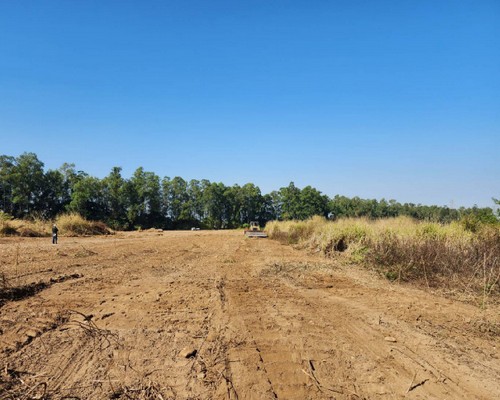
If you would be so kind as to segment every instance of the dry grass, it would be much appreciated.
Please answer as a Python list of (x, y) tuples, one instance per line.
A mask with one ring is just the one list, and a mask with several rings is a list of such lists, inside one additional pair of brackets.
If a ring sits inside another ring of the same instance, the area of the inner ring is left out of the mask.
[(56, 223), (58, 227), (61, 234), (67, 236), (101, 235), (111, 234), (112, 232), (104, 223), (97, 221), (89, 221), (85, 219), (78, 214), (74, 213), (70, 213), (61, 215), (57, 218)]
[(33, 220), (0, 220), (0, 236), (12, 236), (35, 237), (41, 237), (50, 236), (51, 228), (50, 222), (45, 221), (38, 219)]
[[(78, 214), (72, 213), (60, 215), (55, 221), (59, 229), (60, 236), (74, 236), (97, 235), (102, 235), (111, 234), (112, 232), (104, 223), (96, 221), (88, 221)], [(44, 237), (51, 236), (52, 222), (41, 219), (22, 220), (8, 219), (0, 219), (0, 236)]]
[(315, 249), (330, 257), (343, 257), (350, 261), (374, 267), (391, 280), (414, 282), (433, 288), (440, 288), (464, 296), (472, 296), (482, 304), (492, 300), (498, 302), (500, 291), (500, 230), (498, 226), (484, 225), (473, 231), (469, 230), (466, 225), (457, 222), (445, 225), (436, 223), (420, 222), (404, 217), (373, 221), (365, 219), (347, 219), (331, 222), (319, 217), (315, 217), (309, 220), (303, 221), (271, 222), (265, 227), (270, 237), (285, 242)]

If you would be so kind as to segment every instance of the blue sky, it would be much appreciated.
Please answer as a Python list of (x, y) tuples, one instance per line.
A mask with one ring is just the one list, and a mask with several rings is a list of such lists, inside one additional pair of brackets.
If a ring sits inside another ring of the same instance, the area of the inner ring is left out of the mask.
[(17, 156), (26, 151), (35, 152), (48, 168), (57, 168), (64, 162), (74, 162), (77, 168), (102, 178), (115, 166), (122, 166), (125, 178), (140, 166), (161, 176), (219, 180), (227, 185), (255, 182), (265, 194), (293, 182), (300, 188), (310, 184), (329, 196), (342, 195), (452, 206), (492, 206), (491, 196), (500, 196), (500, 1), (487, 1), (188, 1), (0, 1), (0, 154)]

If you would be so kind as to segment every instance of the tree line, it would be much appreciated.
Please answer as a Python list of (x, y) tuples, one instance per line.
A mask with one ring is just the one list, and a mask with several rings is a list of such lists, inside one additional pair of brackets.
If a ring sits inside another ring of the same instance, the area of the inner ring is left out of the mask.
[(454, 208), (407, 203), (402, 204), (394, 200), (372, 200), (337, 195), (331, 199), (310, 185), (300, 189), (292, 183), (268, 194), (262, 194), (258, 186), (251, 183), (229, 186), (204, 179), (187, 181), (180, 177), (160, 177), (153, 172), (146, 171), (141, 167), (137, 168), (130, 178), (123, 178), (121, 167), (113, 167), (108, 175), (101, 179), (75, 169), (75, 165), (66, 163), (56, 170), (44, 170), (44, 163), (33, 153), (24, 153), (17, 157), (0, 155), (0, 211), (16, 218), (34, 218), (52, 219), (63, 212), (76, 212), (88, 219), (102, 221), (114, 229), (162, 228), (167, 229), (184, 229), (192, 227), (201, 227), (213, 229), (234, 228), (243, 226), (251, 221), (258, 221), (262, 225), (271, 220), (306, 219), (315, 215), (322, 215), (328, 218), (355, 217), (381, 218), (405, 215), (421, 220), (448, 222), (470, 216), (486, 222), (498, 221), (492, 208)]

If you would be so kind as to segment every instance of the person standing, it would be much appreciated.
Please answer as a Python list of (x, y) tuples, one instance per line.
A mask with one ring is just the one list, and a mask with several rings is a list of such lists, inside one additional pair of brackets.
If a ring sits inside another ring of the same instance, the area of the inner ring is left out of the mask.
[(58, 236), (58, 229), (56, 225), (57, 224), (53, 224), (52, 231), (52, 244), (57, 244)]

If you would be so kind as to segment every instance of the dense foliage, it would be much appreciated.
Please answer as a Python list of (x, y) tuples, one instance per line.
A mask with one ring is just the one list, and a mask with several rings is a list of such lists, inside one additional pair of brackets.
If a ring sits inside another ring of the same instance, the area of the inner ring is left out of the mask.
[(338, 195), (330, 198), (311, 186), (300, 189), (292, 183), (268, 194), (262, 194), (259, 187), (251, 183), (230, 186), (205, 180), (194, 180), (187, 181), (180, 177), (160, 177), (139, 167), (129, 179), (122, 176), (120, 167), (114, 167), (106, 178), (100, 179), (76, 170), (74, 164), (65, 164), (57, 170), (44, 170), (44, 165), (34, 153), (25, 153), (17, 157), (0, 155), (0, 211), (18, 218), (40, 217), (46, 219), (52, 219), (63, 212), (75, 212), (88, 219), (102, 221), (116, 229), (151, 228), (149, 227), (180, 229), (192, 227), (223, 228), (239, 227), (253, 220), (259, 221), (262, 225), (271, 220), (303, 220), (315, 215), (327, 216), (331, 219), (342, 217), (357, 217), (364, 216), (372, 219), (405, 215), (421, 220), (444, 222), (462, 219), (469, 220), (472, 227), (476, 221), (495, 222), (497, 218), (492, 208), (466, 208), (454, 209), (445, 207), (410, 204), (401, 204), (394, 200), (366, 200), (358, 197), (350, 198)]

